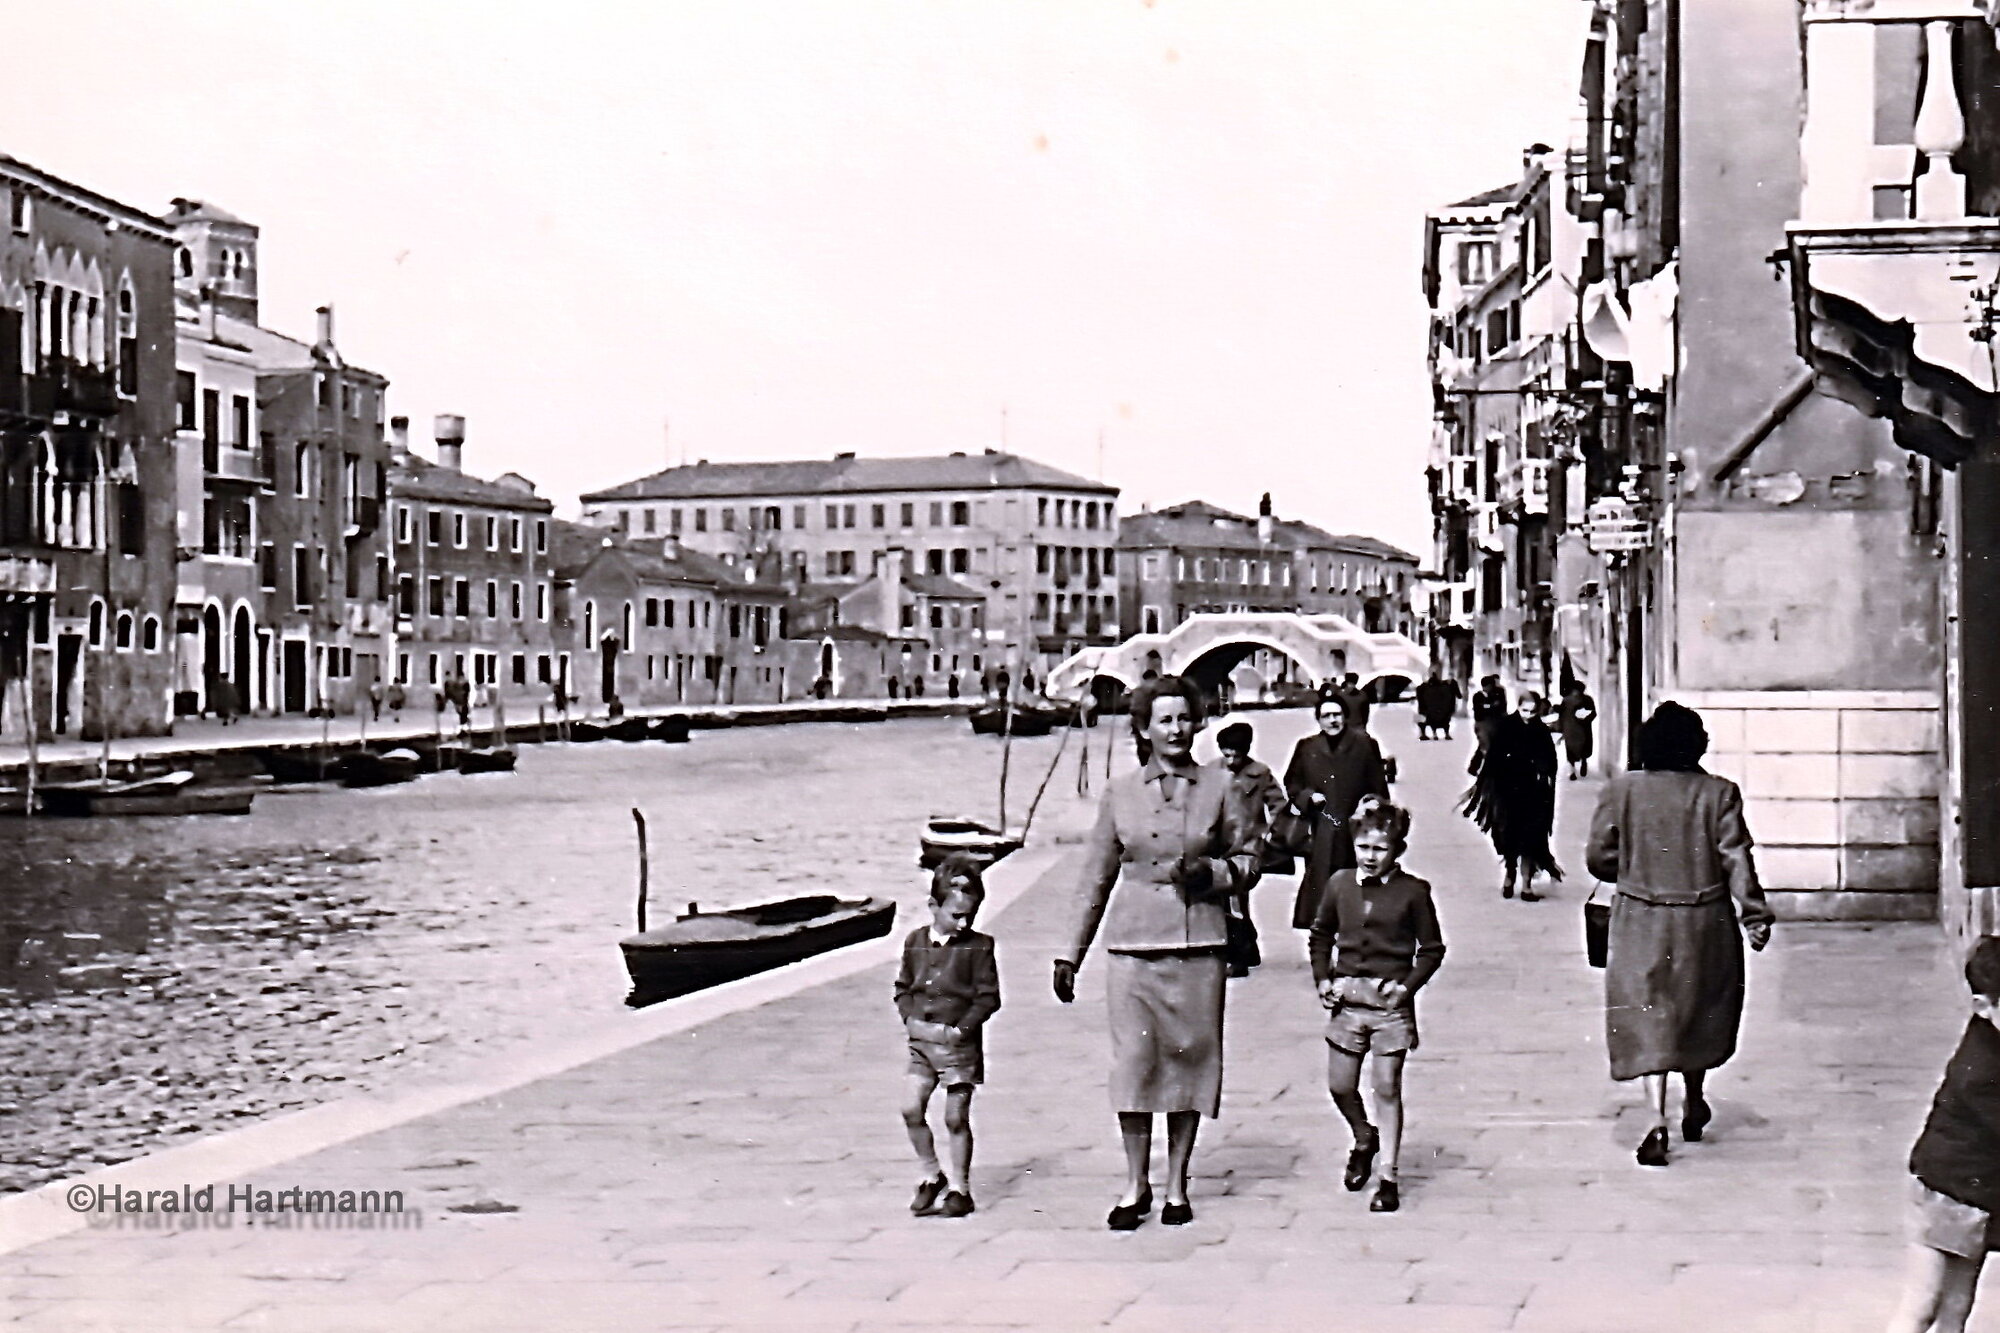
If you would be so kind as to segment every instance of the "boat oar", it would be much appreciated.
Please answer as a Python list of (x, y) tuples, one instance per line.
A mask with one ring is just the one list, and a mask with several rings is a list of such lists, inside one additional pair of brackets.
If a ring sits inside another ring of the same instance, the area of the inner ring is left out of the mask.
[(646, 822), (641, 811), (635, 806), (631, 811), (635, 823), (637, 836), (639, 874), (638, 879), (637, 928), (640, 933), (647, 931), (647, 916), (649, 885), (649, 865)]

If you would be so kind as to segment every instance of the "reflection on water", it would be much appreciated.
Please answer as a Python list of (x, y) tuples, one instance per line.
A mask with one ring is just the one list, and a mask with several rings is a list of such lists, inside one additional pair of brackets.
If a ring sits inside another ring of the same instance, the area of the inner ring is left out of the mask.
[[(427, 777), (410, 786), (358, 792), (321, 787), (264, 791), (248, 819), (0, 820), (0, 1189), (17, 1189), (359, 1086), (381, 1086), (552, 1033), (621, 1020), (626, 983), (615, 942), (633, 928), (636, 853), (630, 807), (644, 808), (650, 827), (656, 920), (694, 900), (710, 908), (811, 891), (896, 897), (908, 922), (924, 886), (915, 865), (916, 833), (931, 812), (991, 813), (999, 746), (951, 720), (917, 720), (884, 724), (795, 726), (700, 734), (690, 746), (528, 746), (517, 774)], [(1022, 805), (1057, 750), (1055, 738), (1015, 743), (1015, 776)], [(1060, 822), (1073, 790), (1074, 739), (1038, 821)]]

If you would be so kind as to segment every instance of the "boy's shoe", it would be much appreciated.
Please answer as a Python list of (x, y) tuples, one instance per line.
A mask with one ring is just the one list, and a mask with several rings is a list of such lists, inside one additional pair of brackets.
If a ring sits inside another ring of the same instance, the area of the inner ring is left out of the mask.
[(1355, 1146), (1350, 1152), (1343, 1177), (1344, 1187), (1351, 1192), (1357, 1192), (1364, 1188), (1372, 1173), (1374, 1158), (1379, 1148), (1379, 1133), (1371, 1126), (1363, 1135), (1357, 1136)]
[(1399, 1186), (1397, 1180), (1385, 1179), (1378, 1183), (1377, 1189), (1369, 1204), (1369, 1211), (1380, 1213), (1397, 1212), (1400, 1205)]
[(909, 1209), (915, 1215), (922, 1216), (932, 1214), (936, 1209), (939, 1197), (946, 1189), (947, 1182), (943, 1174), (918, 1184)]
[(969, 1193), (957, 1191), (947, 1191), (937, 1209), (937, 1215), (949, 1218), (962, 1218), (975, 1212), (975, 1204)]

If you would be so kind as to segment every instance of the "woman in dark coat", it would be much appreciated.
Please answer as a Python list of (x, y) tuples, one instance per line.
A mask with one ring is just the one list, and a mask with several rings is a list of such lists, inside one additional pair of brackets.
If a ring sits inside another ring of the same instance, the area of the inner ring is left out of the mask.
[(1538, 874), (1558, 881), (1563, 875), (1550, 849), (1558, 765), (1553, 738), (1541, 720), (1542, 700), (1533, 692), (1522, 695), (1515, 712), (1494, 719), (1485, 747), (1474, 757), (1474, 784), (1461, 808), (1488, 834), (1505, 867), (1502, 897), (1513, 898), (1520, 871), (1526, 872), (1519, 894), (1524, 901), (1538, 901), (1533, 881)]
[(1387, 799), (1388, 787), (1382, 755), (1376, 741), (1353, 722), (1340, 694), (1328, 693), (1315, 706), (1319, 733), (1303, 738), (1295, 748), (1283, 781), (1292, 809), (1309, 820), (1311, 836), (1291, 922), (1296, 929), (1310, 930), (1325, 886), (1332, 873), (1356, 866), (1347, 823), (1363, 796), (1373, 794)]
[(1559, 729), (1572, 780), (1585, 776), (1588, 771), (1588, 763), (1594, 752), (1594, 725), (1597, 715), (1596, 704), (1580, 682), (1572, 682), (1562, 699), (1558, 709)]
[(1614, 1079), (1644, 1078), (1653, 1122), (1637, 1153), (1641, 1165), (1667, 1165), (1667, 1074), (1679, 1072), (1684, 1082), (1683, 1138), (1700, 1141), (1711, 1114), (1702, 1092), (1705, 1073), (1727, 1061), (1735, 1051), (1745, 989), (1741, 935), (1747, 933), (1754, 949), (1764, 947), (1774, 918), (1758, 884), (1740, 791), (1734, 783), (1701, 770), (1708, 737), (1697, 713), (1671, 702), (1662, 704), (1637, 733), (1638, 770), (1610, 780), (1593, 816), (1588, 849), (1589, 870), (1618, 889), (1612, 903), (1606, 983), (1607, 1045)]

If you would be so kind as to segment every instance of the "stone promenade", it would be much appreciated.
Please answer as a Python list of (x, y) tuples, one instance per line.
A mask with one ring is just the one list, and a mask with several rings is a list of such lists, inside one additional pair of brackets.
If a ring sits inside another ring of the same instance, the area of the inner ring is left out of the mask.
[[(1717, 1115), (1706, 1144), (1680, 1146), (1667, 1171), (1637, 1168), (1631, 1154), (1641, 1134), (1635, 1091), (1607, 1081), (1596, 974), (1582, 960), (1580, 835), (1595, 784), (1566, 784), (1562, 852), (1573, 879), (1539, 905), (1500, 900), (1495, 867), (1449, 801), (1462, 784), (1466, 743), (1418, 744), (1401, 709), (1380, 720), (1418, 819), (1411, 867), (1436, 882), (1450, 955), (1423, 1005), (1424, 1046), (1410, 1061), (1404, 1212), (1374, 1216), (1337, 1181), (1347, 1144), (1324, 1095), (1321, 1015), (1287, 918), (1291, 882), (1273, 883), (1259, 906), (1270, 964), (1231, 988), (1225, 1112), (1202, 1132), (1191, 1226), (1115, 1235), (1102, 1228), (1121, 1164), (1106, 1101), (1102, 968), (1086, 965), (1080, 1002), (1064, 1009), (1047, 992), (1048, 963), (1066, 916), (1062, 866), (1032, 852), (996, 876), (1056, 866), (985, 926), (999, 938), (1006, 1005), (989, 1031), (989, 1082), (976, 1099), (978, 1214), (956, 1222), (908, 1217), (914, 1173), (897, 1115), (903, 1055), (885, 966), (779, 998), (489, 1098), (437, 1112), (256, 1173), (259, 1188), (403, 1189), (422, 1218), (408, 1229), (227, 1228), (174, 1232), (84, 1230), (0, 1256), (0, 1316), (28, 1327), (240, 1330), (938, 1328), (1583, 1333), (1714, 1330), (1876, 1330), (1888, 1314), (1902, 1257), (1903, 1160), (1964, 1012), (1933, 927), (1781, 925), (1771, 950), (1754, 958), (1744, 1049), (1711, 1084)], [(1281, 766), (1302, 716), (1259, 716), (1260, 751)], [(1974, 1326), (2000, 1330), (2000, 1307)]]

